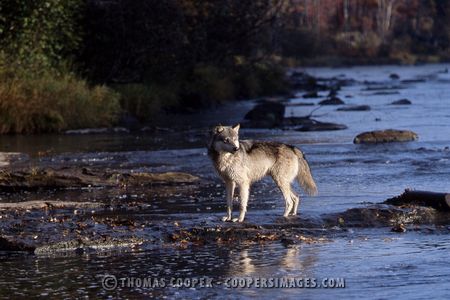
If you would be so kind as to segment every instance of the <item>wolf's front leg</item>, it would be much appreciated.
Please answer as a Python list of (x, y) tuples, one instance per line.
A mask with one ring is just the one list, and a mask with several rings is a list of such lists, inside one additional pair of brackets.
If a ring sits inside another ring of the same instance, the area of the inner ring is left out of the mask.
[(233, 219), (233, 222), (239, 221), (237, 222), (243, 222), (247, 209), (247, 204), (248, 202), (250, 185), (248, 184), (242, 184), (239, 186), (240, 194), (240, 211), (239, 218), (237, 219)]
[(235, 187), (236, 186), (234, 182), (232, 181), (226, 181), (226, 187), (227, 207), (227, 215), (221, 219), (224, 221), (231, 221), (232, 219), (233, 200)]

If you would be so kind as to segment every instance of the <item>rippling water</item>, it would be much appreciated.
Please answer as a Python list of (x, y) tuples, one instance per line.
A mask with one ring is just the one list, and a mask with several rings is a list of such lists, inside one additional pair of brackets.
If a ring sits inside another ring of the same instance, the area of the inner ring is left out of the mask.
[[(4, 298), (34, 295), (59, 297), (102, 297), (137, 298), (144, 296), (176, 298), (246, 298), (256, 296), (260, 298), (308, 298), (327, 299), (331, 297), (386, 299), (390, 298), (411, 299), (435, 298), (446, 299), (450, 298), (450, 288), (447, 282), (450, 277), (449, 260), (450, 237), (430, 229), (430, 233), (410, 231), (404, 234), (391, 233), (389, 228), (355, 229), (343, 235), (338, 235), (323, 243), (285, 246), (280, 243), (269, 243), (262, 245), (205, 246), (180, 249), (165, 247), (135, 251), (50, 257), (0, 253), (0, 296)], [(320, 192), (319, 197), (304, 197), (300, 209), (302, 216), (313, 216), (382, 201), (400, 193), (406, 188), (446, 192), (450, 191), (450, 74), (444, 72), (450, 65), (425, 65), (410, 67), (386, 66), (382, 67), (326, 68), (306, 69), (310, 74), (320, 77), (338, 76), (344, 79), (356, 79), (355, 83), (342, 88), (338, 95), (348, 104), (368, 104), (373, 109), (363, 112), (339, 112), (336, 106), (325, 106), (314, 112), (314, 117), (321, 121), (347, 124), (348, 130), (324, 132), (306, 132), (244, 129), (240, 135), (244, 137), (277, 140), (300, 146), (307, 155)], [(51, 150), (51, 155), (34, 159), (44, 166), (58, 162), (76, 165), (117, 166), (138, 171), (184, 171), (196, 174), (211, 182), (213, 187), (207, 191), (195, 190), (196, 200), (180, 195), (155, 196), (153, 191), (145, 190), (135, 198), (151, 202), (152, 207), (141, 216), (146, 218), (217, 222), (225, 208), (223, 188), (214, 173), (203, 146), (204, 129), (215, 122), (230, 123), (238, 121), (253, 104), (246, 102), (229, 105), (211, 112), (209, 118), (194, 116), (180, 118), (176, 130), (145, 134), (70, 136), (0, 137), (1, 151), (24, 151), (35, 157), (38, 151)], [(280, 289), (228, 288), (223, 284), (228, 277), (269, 277), (345, 278), (345, 288), (286, 288)], [(170, 287), (166, 288), (119, 287), (113, 291), (102, 289), (102, 277), (107, 274), (122, 278), (127, 277), (174, 278), (205, 277), (213, 280), (213, 287), (196, 289)], [(269, 219), (282, 214), (282, 197), (270, 180), (264, 180), (253, 187), (247, 218)], [(419, 134), (419, 142), (378, 145), (353, 145), (352, 141), (355, 135), (363, 131), (389, 128), (413, 130)], [(117, 197), (104, 190), (92, 194), (71, 192), (56, 195), (61, 198), (87, 197), (91, 200)], [(288, 106), (286, 116), (305, 116), (318, 106)], [(393, 106), (390, 102), (404, 98), (410, 99), (413, 105)], [(301, 93), (290, 103), (317, 102), (323, 99), (301, 99)], [(390, 80), (390, 73), (398, 73), (400, 80)], [(15, 201), (3, 195), (2, 201)], [(54, 194), (40, 196), (52, 198)], [(379, 95), (384, 90), (389, 95)]]

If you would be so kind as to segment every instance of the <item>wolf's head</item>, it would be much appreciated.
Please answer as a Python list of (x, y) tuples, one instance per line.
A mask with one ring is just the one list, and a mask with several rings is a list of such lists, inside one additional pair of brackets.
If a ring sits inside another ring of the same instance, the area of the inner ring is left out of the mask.
[(225, 152), (234, 153), (239, 150), (239, 132), (240, 124), (232, 126), (220, 126), (222, 125), (217, 126), (212, 129), (208, 143), (208, 149), (218, 152)]

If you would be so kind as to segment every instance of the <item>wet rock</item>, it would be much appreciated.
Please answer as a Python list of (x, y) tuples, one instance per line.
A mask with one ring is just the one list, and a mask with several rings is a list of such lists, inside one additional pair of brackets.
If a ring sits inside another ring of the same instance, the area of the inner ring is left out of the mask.
[(187, 173), (179, 172), (167, 172), (163, 173), (131, 173), (129, 178), (127, 179), (127, 183), (135, 184), (135, 185), (160, 183), (169, 184), (190, 183), (194, 183), (200, 180), (200, 178), (196, 176)]
[(52, 244), (39, 246), (33, 252), (38, 255), (50, 255), (62, 252), (75, 252), (80, 254), (86, 252), (109, 250), (121, 248), (132, 248), (137, 246), (143, 243), (145, 241), (143, 239), (133, 238), (127, 238), (123, 239), (106, 237), (105, 238), (96, 240), (78, 239), (66, 241), (57, 242)]
[(309, 92), (303, 95), (302, 97), (305, 98), (318, 98), (319, 96), (317, 91), (313, 91)]
[(309, 119), (309, 121), (304, 123), (301, 127), (295, 129), (295, 130), (300, 131), (328, 131), (339, 130), (343, 130), (348, 128), (346, 125), (333, 123), (323, 122), (318, 121), (313, 119)]
[(406, 130), (397, 130), (390, 129), (386, 130), (380, 130), (362, 133), (356, 136), (354, 140), (354, 144), (373, 143), (379, 143), (400, 142), (404, 142), (413, 141), (418, 139), (418, 135), (412, 131)]
[(319, 105), (342, 105), (346, 103), (338, 97), (331, 97), (331, 98), (323, 100), (319, 102)]
[(389, 75), (390, 78), (394, 80), (397, 80), (401, 77), (398, 75), (399, 74), (393, 73)]
[(280, 103), (266, 102), (257, 105), (250, 111), (246, 114), (244, 118), (250, 122), (244, 125), (249, 127), (256, 128), (273, 128), (281, 125), (283, 121), (284, 117), (285, 110), (285, 106)]
[(394, 101), (390, 104), (393, 105), (410, 105), (413, 103), (410, 100), (406, 99), (402, 99)]
[(199, 178), (191, 174), (179, 172), (153, 173), (130, 173), (108, 172), (85, 168), (68, 167), (59, 169), (43, 168), (45, 169), (35, 168), (4, 171), (0, 174), (0, 188), (9, 191), (31, 190), (44, 188), (47, 189), (73, 188), (90, 187), (119, 187), (127, 185), (164, 184), (193, 183), (199, 180)]
[(77, 202), (67, 201), (45, 200), (33, 200), (35, 201), (30, 201), (11, 203), (0, 203), (0, 211), (5, 210), (21, 210), (44, 209), (65, 209), (69, 208), (73, 209), (74, 208), (97, 208), (105, 206), (101, 203), (87, 202)]
[(21, 153), (13, 152), (0, 152), (0, 167), (2, 167), (10, 165), (11, 163), (28, 161), (29, 160), (29, 156), (25, 154)]
[(353, 106), (342, 107), (337, 109), (337, 111), (370, 111), (371, 109), (372, 108), (368, 105), (351, 105)]
[(399, 207), (382, 204), (371, 205), (371, 206), (349, 209), (343, 212), (324, 215), (322, 217), (327, 226), (354, 227), (378, 227), (393, 226), (397, 224), (433, 224), (443, 220), (435, 209), (424, 207)]
[(6, 190), (37, 189), (35, 188), (63, 188), (74, 187), (97, 186), (106, 185), (106, 181), (98, 176), (84, 174), (82, 168), (65, 168), (57, 170), (48, 168), (45, 169), (33, 168), (23, 169), (11, 171), (5, 171), (0, 174), (0, 187)]
[(384, 203), (392, 205), (400, 206), (405, 205), (417, 205), (422, 206), (431, 207), (439, 211), (448, 212), (450, 211), (450, 193), (440, 193), (425, 191), (419, 191), (407, 189), (401, 195), (386, 200)]

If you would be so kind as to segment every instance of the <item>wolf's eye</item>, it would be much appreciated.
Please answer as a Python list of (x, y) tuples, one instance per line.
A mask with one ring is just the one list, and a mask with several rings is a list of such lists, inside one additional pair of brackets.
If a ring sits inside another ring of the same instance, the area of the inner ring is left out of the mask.
[(230, 143), (230, 139), (229, 138), (225, 138), (224, 141), (226, 143)]

